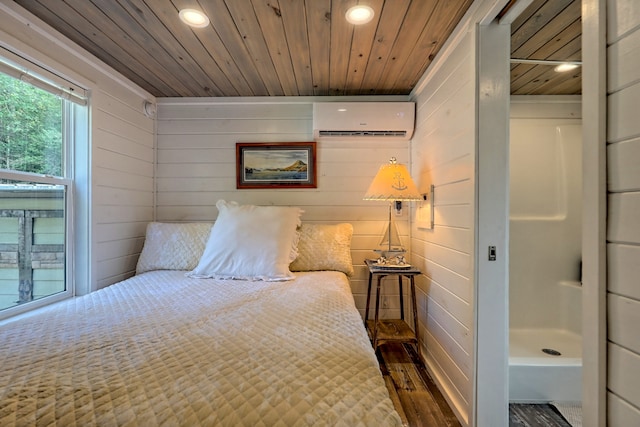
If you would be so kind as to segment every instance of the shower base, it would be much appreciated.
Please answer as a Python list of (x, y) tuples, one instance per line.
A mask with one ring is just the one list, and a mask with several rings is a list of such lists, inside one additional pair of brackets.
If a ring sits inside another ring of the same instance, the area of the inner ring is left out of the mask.
[(509, 398), (511, 402), (529, 403), (552, 402), (581, 402), (582, 366), (582, 351), (581, 336), (566, 330), (552, 329), (511, 329), (510, 334), (509, 357)]

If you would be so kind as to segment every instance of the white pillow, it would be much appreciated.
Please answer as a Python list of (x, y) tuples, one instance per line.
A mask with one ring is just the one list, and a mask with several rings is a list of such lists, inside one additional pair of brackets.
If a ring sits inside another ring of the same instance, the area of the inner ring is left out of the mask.
[(289, 280), (294, 277), (289, 270), (289, 265), (297, 253), (297, 228), (300, 224), (300, 217), (303, 211), (296, 207), (240, 205), (236, 203), (219, 200), (216, 204), (219, 212), (203, 254), (197, 266), (188, 276), (196, 278), (259, 280), (272, 281)]
[(144, 245), (136, 266), (136, 274), (154, 270), (192, 270), (197, 264), (202, 255), (213, 224), (209, 223), (168, 223), (152, 222), (147, 225)]
[(304, 223), (300, 228), (300, 237), (298, 245), (298, 256), (290, 266), (290, 271), (312, 271), (327, 270), (340, 271), (350, 276), (354, 273), (351, 254), (351, 243), (353, 232), (353, 227), (350, 223), (330, 224), (310, 224)]

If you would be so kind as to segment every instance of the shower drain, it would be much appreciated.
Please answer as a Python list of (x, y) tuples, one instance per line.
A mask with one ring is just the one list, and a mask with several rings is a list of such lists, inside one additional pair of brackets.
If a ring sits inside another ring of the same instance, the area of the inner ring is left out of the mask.
[(558, 351), (553, 349), (547, 348), (543, 348), (542, 351), (543, 352), (550, 355), (555, 356), (561, 356), (561, 353)]

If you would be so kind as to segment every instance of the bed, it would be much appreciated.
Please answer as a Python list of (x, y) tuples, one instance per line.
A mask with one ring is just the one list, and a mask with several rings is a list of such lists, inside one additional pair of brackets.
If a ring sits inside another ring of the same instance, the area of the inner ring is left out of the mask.
[[(0, 327), (0, 425), (131, 425), (305, 426), (310, 425), (377, 426), (402, 425), (390, 399), (375, 356), (353, 300), (348, 279), (351, 267), (346, 258), (352, 230), (348, 224), (310, 225), (297, 223), (279, 254), (286, 253), (286, 271), (253, 271), (241, 266), (239, 271), (210, 270), (213, 261), (207, 254), (227, 265), (229, 260), (211, 248), (212, 239), (221, 237), (215, 226), (223, 215), (221, 211), (215, 224), (150, 224), (136, 276), (95, 292), (47, 308), (34, 315)], [(234, 224), (245, 229), (237, 210), (231, 209)], [(233, 242), (224, 241), (224, 253), (232, 251)], [(227, 225), (223, 232), (238, 232)], [(236, 251), (231, 258), (243, 258)], [(256, 216), (249, 215), (252, 224)]]

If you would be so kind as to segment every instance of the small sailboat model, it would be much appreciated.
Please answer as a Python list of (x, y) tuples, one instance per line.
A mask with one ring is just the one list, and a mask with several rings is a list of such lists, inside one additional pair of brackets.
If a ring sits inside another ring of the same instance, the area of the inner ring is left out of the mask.
[(388, 266), (398, 266), (409, 267), (404, 261), (405, 248), (402, 245), (392, 213), (394, 204), (401, 210), (401, 201), (422, 200), (421, 196), (412, 180), (406, 167), (397, 163), (396, 158), (392, 157), (388, 165), (382, 165), (368, 189), (363, 198), (365, 200), (384, 200), (389, 202), (388, 223), (387, 228), (381, 240), (378, 248), (373, 250), (380, 255), (377, 264), (384, 264)]
[(389, 208), (389, 219), (386, 230), (382, 237), (377, 249), (373, 250), (379, 254), (380, 258), (378, 261), (379, 264), (392, 265), (396, 265), (406, 267), (410, 266), (404, 262), (404, 255), (407, 251), (402, 245), (392, 211), (392, 202)]

